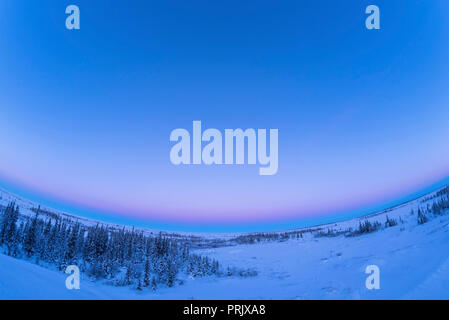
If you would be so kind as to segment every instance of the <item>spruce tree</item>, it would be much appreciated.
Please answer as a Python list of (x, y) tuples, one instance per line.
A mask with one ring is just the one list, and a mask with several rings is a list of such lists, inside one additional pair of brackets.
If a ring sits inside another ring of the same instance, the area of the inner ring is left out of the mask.
[(39, 212), (39, 208), (26, 231), (23, 247), (24, 250), (27, 257), (31, 257), (34, 253), (35, 252), (36, 238), (36, 230)]
[(148, 257), (145, 262), (144, 279), (144, 286), (147, 287), (150, 285), (150, 267)]
[(157, 283), (155, 277), (153, 277), (151, 281), (151, 288), (154, 292), (155, 291), (157, 290)]

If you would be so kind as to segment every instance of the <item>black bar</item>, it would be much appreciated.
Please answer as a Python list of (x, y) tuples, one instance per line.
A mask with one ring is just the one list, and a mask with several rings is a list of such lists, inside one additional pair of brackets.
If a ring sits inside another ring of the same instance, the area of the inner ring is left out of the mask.
[[(85, 317), (97, 313), (102, 316), (110, 314), (125, 320), (138, 319), (250, 319), (320, 319), (328, 317), (359, 315), (358, 319), (367, 316), (376, 316), (383, 317), (388, 309), (388, 314), (395, 312), (403, 316), (407, 313), (411, 313), (428, 310), (430, 304), (432, 309), (436, 314), (440, 307), (443, 313), (449, 305), (448, 300), (436, 301), (342, 301), (335, 300), (329, 301), (322, 301), (250, 300), (240, 301), (236, 300), (218, 301), (207, 300), (197, 301), (162, 301), (152, 300), (148, 301), (0, 301), (1, 310), (15, 310), (19, 313), (26, 312), (39, 313), (45, 310), (45, 314), (52, 313), (56, 315), (65, 315)], [(59, 310), (53, 313), (49, 310)]]

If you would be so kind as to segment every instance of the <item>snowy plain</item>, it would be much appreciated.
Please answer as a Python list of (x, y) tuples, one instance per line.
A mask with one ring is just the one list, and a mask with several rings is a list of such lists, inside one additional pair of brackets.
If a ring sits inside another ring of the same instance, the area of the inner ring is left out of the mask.
[[(418, 224), (416, 211), (420, 208), (427, 208), (434, 200), (435, 192), (426, 196), (388, 210), (368, 216), (306, 230), (298, 237), (281, 240), (239, 244), (234, 243), (216, 248), (195, 249), (197, 253), (218, 259), (222, 265), (244, 268), (254, 270), (258, 275), (249, 277), (230, 276), (197, 278), (183, 277), (183, 284), (172, 288), (162, 287), (154, 291), (147, 289), (140, 291), (127, 287), (114, 287), (82, 276), (80, 290), (68, 290), (65, 286), (66, 274), (37, 265), (31, 262), (0, 255), (0, 299), (449, 299), (449, 214), (434, 215), (424, 224)], [(367, 265), (377, 265), (380, 270), (380, 290), (368, 290), (364, 282), (368, 276), (365, 272)], [(355, 230), (362, 221), (380, 222), (382, 226), (378, 231), (354, 236), (345, 235), (343, 230)], [(31, 208), (36, 204), (15, 198), (19, 206)], [(396, 226), (384, 227), (387, 216), (399, 222)], [(10, 201), (14, 196), (2, 191), (1, 202)], [(330, 229), (337, 233), (332, 236), (320, 236), (319, 231), (325, 234)], [(197, 235), (207, 238), (209, 235)], [(220, 237), (215, 234), (212, 238)]]

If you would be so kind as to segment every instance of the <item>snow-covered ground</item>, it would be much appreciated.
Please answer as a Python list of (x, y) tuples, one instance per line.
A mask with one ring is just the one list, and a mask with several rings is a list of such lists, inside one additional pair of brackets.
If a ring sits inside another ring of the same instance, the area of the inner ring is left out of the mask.
[[(310, 239), (242, 246), (212, 250), (212, 254), (225, 264), (244, 265), (253, 267), (260, 274), (256, 277), (236, 281), (220, 282), (223, 290), (212, 293), (214, 298), (277, 299), (423, 299), (431, 298), (440, 299), (449, 299), (449, 220), (447, 216), (429, 222), (425, 225), (412, 227), (401, 231), (401, 225), (371, 234), (352, 238), (339, 237)], [(365, 270), (368, 265), (377, 265), (380, 269), (380, 290), (368, 290), (365, 285), (366, 277)], [(197, 294), (204, 298), (208, 297), (199, 290)]]
[[(387, 216), (398, 221), (398, 225), (381, 229), (372, 233), (349, 237), (342, 234), (331, 237), (319, 237), (316, 232), (305, 232), (302, 238), (295, 238), (284, 241), (263, 241), (252, 244), (244, 244), (197, 250), (197, 252), (218, 259), (222, 265), (255, 270), (258, 275), (250, 277), (227, 276), (196, 279), (185, 277), (184, 284), (171, 288), (159, 288), (156, 292), (146, 289), (141, 292), (125, 287), (119, 288), (82, 278), (80, 291), (68, 291), (65, 286), (66, 275), (22, 260), (0, 255), (0, 299), (449, 299), (449, 214), (432, 216), (426, 224), (417, 225), (417, 207), (425, 208), (436, 199), (428, 200), (424, 197), (375, 215), (320, 227), (325, 231), (331, 227), (336, 232), (358, 227), (360, 221), (379, 221), (384, 225)], [(377, 265), (380, 269), (380, 290), (368, 290), (364, 284), (368, 275), (364, 272), (368, 265)]]

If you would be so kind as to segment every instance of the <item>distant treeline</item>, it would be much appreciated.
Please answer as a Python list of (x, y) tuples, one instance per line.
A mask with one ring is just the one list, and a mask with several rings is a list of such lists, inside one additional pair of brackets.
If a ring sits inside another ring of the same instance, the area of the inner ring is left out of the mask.
[[(433, 196), (426, 197), (420, 202), (426, 205), (419, 205), (416, 212), (412, 209), (410, 213), (411, 217), (416, 215), (416, 221), (419, 225), (423, 224), (436, 217), (449, 213), (449, 187), (446, 187), (436, 192)], [(404, 223), (402, 217), (395, 219), (390, 219), (387, 214), (384, 224), (378, 221), (369, 221), (367, 218), (364, 222), (360, 221), (358, 228), (354, 229), (350, 228), (346, 230), (335, 230), (330, 228), (325, 232), (322, 230), (315, 234), (316, 237), (331, 237), (341, 235), (348, 237), (359, 236), (361, 235), (375, 232), (383, 228), (387, 228), (396, 226), (400, 223)]]
[[(336, 237), (338, 236), (353, 237), (371, 233), (381, 230), (383, 228), (390, 228), (404, 222), (401, 217), (394, 219), (386, 215), (385, 221), (379, 221), (374, 218), (363, 218), (359, 221), (359, 225), (355, 228), (341, 229), (337, 229), (330, 227), (325, 228), (320, 226), (312, 228), (282, 232), (268, 233), (256, 233), (241, 235), (233, 238), (227, 241), (227, 245), (246, 244), (252, 244), (267, 241), (286, 241), (290, 239), (294, 239), (303, 238), (306, 232), (317, 238), (324, 237)], [(413, 209), (409, 215), (416, 215), (417, 224), (421, 224), (425, 223), (434, 217), (445, 214), (449, 212), (449, 186), (436, 192), (431, 196), (426, 197), (420, 202), (425, 204), (418, 207), (416, 213)], [(384, 210), (386, 212), (392, 210)]]

